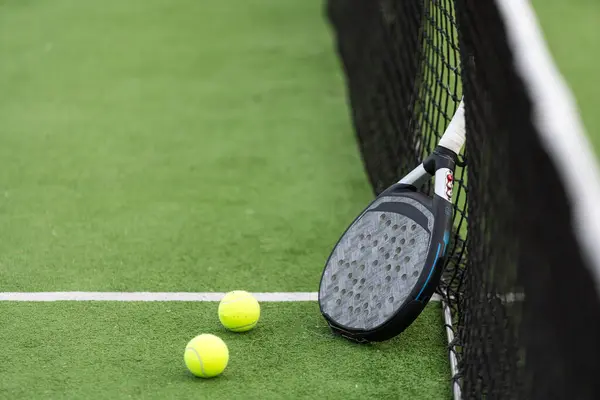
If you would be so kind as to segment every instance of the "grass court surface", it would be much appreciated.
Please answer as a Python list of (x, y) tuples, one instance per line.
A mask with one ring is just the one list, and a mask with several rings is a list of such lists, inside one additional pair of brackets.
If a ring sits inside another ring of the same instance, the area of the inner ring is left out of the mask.
[[(316, 292), (323, 264), (341, 230), (372, 197), (351, 129), (342, 76), (320, 1), (234, 0), (210, 3), (187, 0), (76, 1), (0, 0), (0, 292), (75, 291), (128, 292), (217, 292), (241, 289), (256, 292)], [(246, 334), (227, 333), (219, 324), (215, 302), (0, 302), (0, 342), (5, 343), (0, 371), (0, 397), (15, 399), (241, 398), (446, 399), (451, 398), (445, 338), (439, 304), (433, 302), (404, 335), (386, 343), (361, 347), (331, 336), (314, 302), (263, 303), (259, 327)], [(594, 82), (598, 63), (600, 5), (590, 0), (536, 0), (535, 4), (553, 54), (575, 93), (596, 149), (600, 149), (600, 102)], [(223, 376), (207, 381), (191, 377), (182, 362), (186, 341), (203, 332), (218, 334), (228, 343), (232, 358)]]

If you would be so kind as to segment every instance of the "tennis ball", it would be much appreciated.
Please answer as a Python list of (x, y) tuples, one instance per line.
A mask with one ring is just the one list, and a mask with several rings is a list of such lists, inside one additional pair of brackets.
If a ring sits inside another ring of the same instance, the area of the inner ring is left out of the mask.
[(219, 318), (223, 326), (228, 329), (235, 332), (244, 332), (253, 329), (256, 325), (260, 316), (260, 306), (257, 300), (248, 292), (240, 290), (236, 290), (228, 293), (221, 299), (218, 309)]
[(184, 358), (185, 363), (190, 372), (199, 377), (206, 378), (210, 378), (221, 374), (227, 366), (229, 358), (229, 354), (228, 347), (221, 338), (211, 334), (201, 334), (189, 341), (185, 349)]

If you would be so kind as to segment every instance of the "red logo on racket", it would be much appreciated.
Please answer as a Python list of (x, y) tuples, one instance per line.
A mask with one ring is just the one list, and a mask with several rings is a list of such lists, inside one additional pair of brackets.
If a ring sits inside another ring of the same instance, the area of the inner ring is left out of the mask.
[(452, 198), (453, 190), (453, 184), (454, 180), (453, 175), (451, 171), (448, 171), (446, 175), (446, 194), (449, 200), (450, 199)]

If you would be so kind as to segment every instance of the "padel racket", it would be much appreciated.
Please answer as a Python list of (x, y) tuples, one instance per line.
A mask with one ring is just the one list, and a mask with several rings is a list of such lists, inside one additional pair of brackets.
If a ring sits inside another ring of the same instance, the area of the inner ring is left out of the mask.
[[(464, 105), (461, 101), (450, 123), (435, 149), (422, 163), (398, 182), (385, 190), (352, 222), (334, 247), (327, 261), (321, 278), (318, 298), (321, 312), (334, 333), (359, 342), (376, 342), (390, 339), (404, 331), (420, 314), (432, 296), (441, 277), (452, 227), (453, 206), (452, 201), (453, 177), (459, 154), (465, 141)], [(417, 190), (430, 178), (434, 178), (434, 192), (431, 197)]]

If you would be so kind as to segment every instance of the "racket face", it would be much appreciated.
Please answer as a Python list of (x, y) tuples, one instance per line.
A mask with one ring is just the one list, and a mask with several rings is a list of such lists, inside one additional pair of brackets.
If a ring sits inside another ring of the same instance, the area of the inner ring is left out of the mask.
[(337, 243), (328, 259), (322, 276), (319, 294), (320, 310), (329, 322), (343, 330), (369, 332), (374, 331), (387, 324), (421, 293), (431, 277), (427, 264), (435, 221), (434, 214), (431, 209), (431, 198), (411, 191), (381, 195), (354, 221)]

